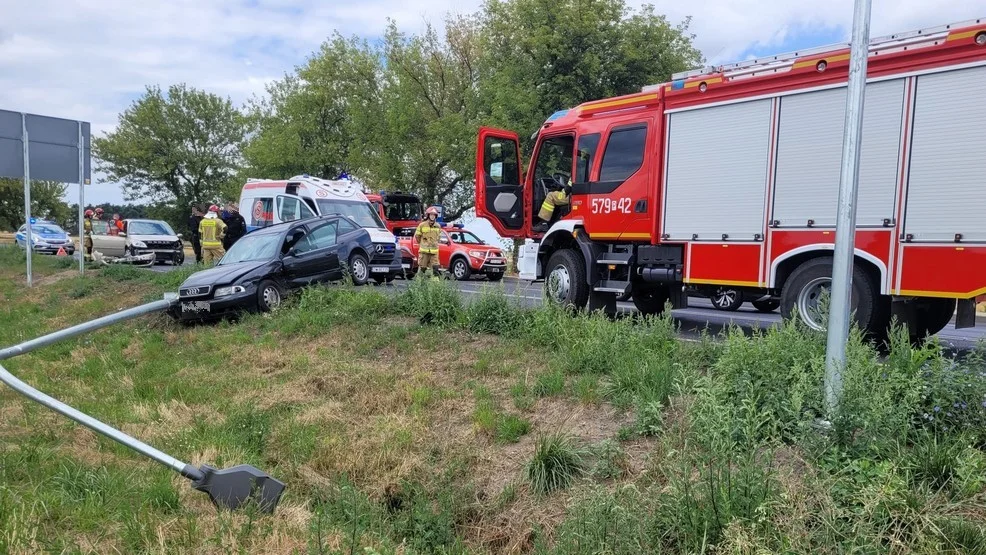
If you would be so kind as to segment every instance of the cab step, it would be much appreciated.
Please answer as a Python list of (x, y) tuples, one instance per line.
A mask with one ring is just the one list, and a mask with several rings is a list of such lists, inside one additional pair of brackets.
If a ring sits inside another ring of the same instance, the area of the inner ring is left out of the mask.
[(594, 287), (594, 291), (599, 292), (603, 292), (625, 294), (630, 287), (630, 281), (610, 280), (602, 280)]
[(598, 265), (628, 265), (632, 257), (632, 253), (614, 252), (604, 252), (596, 262)]

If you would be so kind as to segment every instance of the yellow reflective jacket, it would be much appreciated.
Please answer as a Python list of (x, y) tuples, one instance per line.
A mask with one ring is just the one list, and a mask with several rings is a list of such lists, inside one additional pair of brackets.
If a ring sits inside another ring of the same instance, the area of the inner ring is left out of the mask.
[(91, 219), (87, 217), (88, 218), (84, 218), (84, 234), (88, 236), (92, 236), (92, 226)]
[(418, 225), (413, 238), (419, 242), (419, 252), (429, 254), (437, 254), (441, 229), (440, 225), (437, 222), (433, 223), (427, 220)]
[(226, 231), (226, 226), (223, 221), (218, 218), (203, 218), (199, 225), (200, 242), (202, 247), (207, 248), (217, 248), (222, 247), (222, 240)]
[(548, 221), (550, 220), (553, 214), (555, 207), (569, 204), (571, 198), (563, 192), (565, 191), (550, 191), (547, 195), (540, 209), (538, 216), (541, 220)]

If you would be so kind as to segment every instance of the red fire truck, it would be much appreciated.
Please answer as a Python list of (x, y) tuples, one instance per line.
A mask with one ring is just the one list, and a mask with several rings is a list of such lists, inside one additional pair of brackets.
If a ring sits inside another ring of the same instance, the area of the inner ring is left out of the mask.
[[(565, 304), (612, 310), (617, 296), (629, 294), (641, 313), (659, 313), (669, 300), (673, 307), (685, 307), (684, 286), (728, 286), (753, 294), (772, 294), (786, 317), (797, 311), (808, 326), (823, 328), (819, 303), (830, 285), (845, 114), (849, 48), (842, 44), (680, 74), (668, 83), (644, 88), (641, 93), (591, 102), (552, 114), (539, 130), (528, 170), (523, 171), (517, 133), (489, 128), (480, 129), (477, 148), (476, 210), (504, 237), (529, 238), (520, 261), (521, 278), (545, 281), (545, 294)], [(919, 337), (939, 332), (955, 314), (958, 328), (975, 325), (974, 298), (986, 290), (986, 37), (986, 19), (878, 38), (871, 43), (863, 122), (852, 299), (856, 324), (875, 335), (883, 334), (893, 313)], [(547, 190), (572, 178), (571, 206), (557, 209), (550, 226), (543, 234), (532, 228)]]
[(423, 210), (419, 197), (413, 194), (398, 192), (386, 192), (382, 191), (378, 194), (366, 193), (367, 198), (390, 231), (398, 236), (406, 236), (408, 232), (412, 233), (420, 221)]

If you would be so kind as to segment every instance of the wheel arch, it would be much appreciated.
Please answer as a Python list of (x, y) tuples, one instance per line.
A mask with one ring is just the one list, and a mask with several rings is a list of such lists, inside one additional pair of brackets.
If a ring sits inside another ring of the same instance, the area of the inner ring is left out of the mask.
[[(833, 256), (834, 244), (816, 244), (801, 247), (788, 251), (773, 261), (770, 269), (769, 288), (778, 291), (782, 289), (787, 280), (798, 266), (812, 259)], [(886, 294), (885, 288), (887, 272), (886, 265), (876, 257), (866, 251), (856, 248), (854, 252), (854, 263), (860, 266), (873, 279), (878, 293)]]

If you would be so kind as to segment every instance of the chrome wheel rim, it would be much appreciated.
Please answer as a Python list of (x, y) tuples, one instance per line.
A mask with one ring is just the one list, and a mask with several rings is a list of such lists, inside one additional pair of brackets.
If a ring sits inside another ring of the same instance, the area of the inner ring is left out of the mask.
[(279, 292), (275, 286), (269, 286), (264, 289), (262, 293), (265, 305), (269, 308), (273, 309), (279, 306), (281, 301), (281, 297)]
[(713, 298), (713, 303), (719, 308), (724, 309), (733, 305), (736, 301), (738, 293), (736, 290), (728, 289), (718, 289)]
[(810, 328), (817, 331), (825, 331), (825, 315), (820, 304), (821, 299), (825, 296), (830, 289), (831, 285), (831, 278), (827, 277), (820, 277), (812, 280), (805, 285), (798, 294), (796, 304), (800, 318)]
[(567, 301), (571, 290), (571, 277), (566, 267), (560, 264), (550, 272), (547, 282), (547, 286), (549, 297), (558, 302), (562, 303)]
[(453, 271), (456, 278), (461, 279), (465, 276), (465, 267), (464, 263), (460, 260), (455, 263)]
[(367, 276), (367, 267), (363, 260), (359, 258), (355, 258), (352, 265), (353, 269), (353, 275), (356, 280), (361, 282), (365, 280)]

